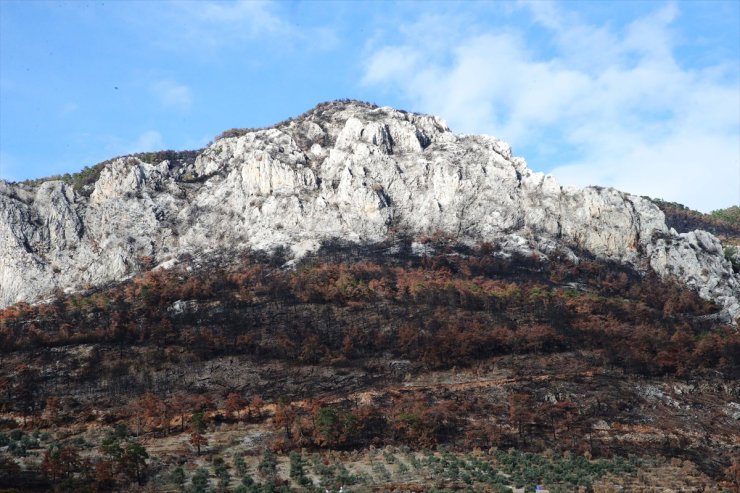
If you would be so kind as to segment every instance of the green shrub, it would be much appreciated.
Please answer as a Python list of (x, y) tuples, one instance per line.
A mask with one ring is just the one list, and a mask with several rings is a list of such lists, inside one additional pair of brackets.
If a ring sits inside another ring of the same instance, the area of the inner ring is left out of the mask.
[(24, 448), (29, 449), (35, 449), (40, 448), (40, 444), (38, 440), (35, 439), (28, 435), (25, 435), (20, 441), (21, 444)]
[(174, 484), (180, 487), (185, 483), (186, 477), (185, 473), (182, 467), (176, 467), (170, 474), (170, 481)]
[(349, 485), (356, 484), (360, 482), (360, 478), (358, 476), (351, 474), (349, 470), (341, 463), (336, 463), (335, 468), (337, 472), (337, 479), (341, 485)]
[(709, 214), (713, 217), (722, 221), (735, 225), (740, 225), (740, 206), (734, 206), (727, 208), (713, 211)]
[(274, 478), (277, 474), (277, 458), (275, 454), (269, 450), (265, 450), (263, 454), (263, 458), (258, 466), (258, 470), (263, 477), (268, 478)]
[(218, 478), (218, 485), (221, 490), (226, 490), (231, 482), (231, 475), (225, 467), (217, 469), (216, 474)]
[(27, 453), (26, 447), (20, 442), (11, 442), (8, 447), (8, 451), (15, 457), (26, 457)]
[(738, 248), (734, 246), (725, 246), (723, 249), (725, 258), (731, 263), (734, 272), (740, 272), (740, 259), (738, 259)]
[(248, 470), (248, 466), (241, 455), (236, 455), (234, 458), (234, 467), (238, 476), (243, 478), (247, 474)]
[(191, 479), (192, 487), (191, 491), (194, 493), (205, 493), (208, 487), (209, 483), (209, 479), (210, 475), (207, 469), (203, 468), (198, 468), (193, 475)]
[(301, 455), (295, 451), (291, 451), (289, 455), (290, 467), (290, 471), (289, 473), (290, 477), (300, 482), (303, 477), (305, 477), (304, 465), (304, 461)]

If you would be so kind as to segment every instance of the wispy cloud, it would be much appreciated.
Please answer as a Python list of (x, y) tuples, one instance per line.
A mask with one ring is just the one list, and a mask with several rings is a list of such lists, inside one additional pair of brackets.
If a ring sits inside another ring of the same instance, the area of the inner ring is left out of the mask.
[(177, 6), (181, 11), (200, 18), (202, 23), (215, 23), (223, 25), (238, 25), (245, 29), (248, 35), (260, 35), (268, 33), (283, 33), (291, 29), (289, 25), (273, 12), (270, 2), (260, 1), (240, 0), (235, 2), (212, 1), (208, 2), (177, 2)]
[(135, 141), (126, 146), (126, 152), (129, 153), (155, 151), (162, 150), (164, 147), (163, 139), (160, 133), (154, 130), (149, 130), (138, 136)]
[(161, 105), (168, 109), (173, 109), (182, 112), (186, 112), (190, 110), (193, 98), (191, 90), (188, 86), (169, 80), (161, 80), (151, 84), (151, 90), (158, 99)]
[(250, 51), (267, 46), (301, 50), (312, 49), (322, 50), (334, 46), (338, 41), (333, 29), (323, 26), (298, 26), (296, 22), (291, 22), (282, 10), (289, 7), (280, 2), (241, 0), (229, 2), (223, 1), (190, 1), (174, 0), (168, 3), (168, 9), (154, 8), (146, 18), (130, 18), (134, 22), (140, 24), (163, 24), (176, 27), (176, 29), (155, 30), (152, 35), (154, 40), (162, 47), (177, 51), (186, 51), (190, 53), (223, 54), (223, 50)]
[[(671, 3), (619, 29), (609, 26), (593, 25), (549, 2), (521, 3), (546, 39), (532, 42), (524, 31), (488, 28), (466, 17), (467, 29), (454, 34), (445, 27), (454, 24), (456, 19), (425, 16), (405, 28), (403, 38), (396, 43), (370, 45), (365, 59), (364, 84), (402, 94), (420, 110), (442, 115), (457, 131), (489, 133), (508, 140), (514, 147), (528, 152), (533, 168), (548, 169), (564, 184), (614, 186), (633, 193), (663, 197), (706, 210), (740, 203), (740, 111), (737, 60), (700, 68), (686, 68), (677, 63), (672, 23), (681, 12)], [(435, 37), (447, 39), (447, 44), (428, 42)]]

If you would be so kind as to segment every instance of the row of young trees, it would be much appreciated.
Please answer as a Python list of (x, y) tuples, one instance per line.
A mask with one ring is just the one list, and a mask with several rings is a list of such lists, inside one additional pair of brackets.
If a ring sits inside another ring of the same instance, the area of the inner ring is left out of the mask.
[(44, 449), (39, 462), (26, 462), (23, 470), (15, 460), (0, 453), (0, 487), (11, 487), (13, 491), (28, 489), (35, 491), (49, 490), (67, 492), (90, 491), (106, 491), (123, 488), (127, 489), (131, 485), (144, 485), (147, 479), (149, 470), (149, 455), (145, 447), (130, 435), (125, 425), (119, 425), (109, 431), (91, 455), (89, 445), (79, 440), (52, 441)]
[[(210, 454), (209, 437), (214, 425), (223, 422), (258, 422), (269, 416), (277, 434), (272, 449), (283, 451), (303, 449), (354, 449), (387, 445), (406, 445), (415, 448), (433, 448), (442, 444), (466, 450), (496, 446), (538, 451), (548, 449), (600, 455), (636, 453), (635, 443), (601, 439), (593, 433), (593, 425), (598, 419), (620, 420), (618, 407), (633, 408), (641, 403), (639, 392), (634, 389), (611, 387), (609, 377), (604, 375), (601, 381), (592, 383), (593, 393), (580, 403), (569, 400), (566, 393), (554, 399), (543, 399), (534, 386), (523, 383), (496, 384), (496, 393), (471, 390), (449, 392), (443, 387), (427, 390), (389, 390), (386, 394), (368, 398), (359, 394), (346, 399), (310, 399), (291, 402), (287, 397), (267, 404), (258, 396), (232, 392), (225, 395), (180, 393), (167, 398), (146, 394), (131, 401), (124, 408), (108, 410), (111, 419), (123, 420), (101, 442), (93, 460), (73, 440), (51, 445), (45, 452), (39, 474), (62, 490), (71, 491), (83, 484), (94, 484), (97, 489), (104, 490), (131, 483), (144, 483), (147, 477), (147, 451), (138, 441), (145, 435), (162, 437), (186, 433), (194, 457), (204, 452)], [(10, 461), (0, 459), (0, 484), (4, 474), (19, 474)], [(666, 451), (681, 453), (681, 444), (668, 441)]]

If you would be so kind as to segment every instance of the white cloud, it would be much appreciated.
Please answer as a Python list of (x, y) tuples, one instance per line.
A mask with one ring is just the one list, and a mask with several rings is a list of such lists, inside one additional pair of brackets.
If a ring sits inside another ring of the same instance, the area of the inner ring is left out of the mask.
[(177, 4), (182, 10), (200, 18), (201, 22), (232, 25), (238, 25), (247, 30), (252, 35), (280, 32), (290, 29), (288, 25), (279, 17), (270, 11), (270, 3), (262, 1), (240, 0), (235, 2), (182, 2)]
[(131, 153), (156, 151), (164, 149), (164, 144), (163, 139), (160, 133), (154, 130), (150, 130), (143, 133), (133, 142), (126, 147), (126, 153)]
[(738, 153), (737, 140), (701, 133), (693, 133), (684, 135), (676, 134), (656, 142), (633, 143), (622, 152), (609, 156), (587, 158), (553, 169), (552, 173), (562, 183), (582, 186), (600, 184), (606, 184), (631, 193), (678, 201), (706, 212), (740, 203), (740, 160), (731, 158)]
[[(523, 3), (552, 49), (546, 53), (522, 31), (469, 24), (464, 36), (441, 29), (439, 19), (425, 17), (404, 29), (405, 36), (399, 43), (368, 46), (363, 83), (392, 92), (400, 92), (416, 109), (444, 116), (455, 131), (495, 134), (534, 156), (533, 168), (550, 170), (563, 184), (614, 186), (629, 192), (675, 200), (705, 211), (740, 203), (740, 96), (737, 61), (705, 68), (686, 68), (677, 63), (671, 22), (680, 14), (673, 3), (634, 21), (621, 30), (591, 24), (549, 2)], [(446, 38), (446, 45), (428, 43), (430, 38)]]
[[(155, 3), (145, 16), (129, 17), (130, 21), (152, 31), (151, 36), (158, 45), (174, 51), (185, 51), (191, 56), (197, 54), (211, 56), (223, 55), (224, 50), (252, 51), (256, 48), (262, 50), (269, 46), (273, 49), (277, 46), (284, 49), (323, 50), (335, 46), (338, 41), (333, 29), (318, 26), (306, 27), (290, 21), (281, 11), (289, 7), (282, 3), (250, 0), (227, 1), (193, 1), (173, 0), (167, 4), (169, 9), (160, 9), (161, 3)], [(172, 29), (160, 29), (161, 25), (175, 27)], [(322, 4), (316, 3), (314, 8), (323, 8)]]
[(161, 80), (151, 84), (151, 90), (159, 100), (163, 107), (176, 110), (182, 112), (187, 112), (191, 108), (192, 102), (192, 93), (188, 86), (169, 80)]
[(397, 77), (403, 73), (403, 77), (408, 77), (412, 75), (410, 71), (418, 62), (415, 52), (410, 46), (390, 46), (381, 49), (373, 55), (369, 62), (366, 70), (365, 79), (365, 83), (382, 83), (390, 78)]

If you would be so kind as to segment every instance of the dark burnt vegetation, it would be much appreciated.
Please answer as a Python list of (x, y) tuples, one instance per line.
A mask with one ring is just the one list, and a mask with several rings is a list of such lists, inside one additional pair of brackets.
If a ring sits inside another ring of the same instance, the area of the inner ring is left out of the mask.
[(404, 255), (389, 256), (383, 246), (374, 250), (357, 247), (327, 249), (303, 261), (295, 270), (283, 270), (264, 257), (248, 256), (237, 267), (190, 272), (180, 270), (149, 272), (127, 283), (86, 296), (73, 295), (42, 306), (15, 305), (0, 313), (0, 346), (4, 352), (78, 344), (179, 345), (196, 350), (202, 358), (248, 353), (260, 358), (315, 363), (349, 364), (386, 352), (429, 370), (469, 365), (479, 359), (499, 354), (553, 353), (561, 351), (598, 350), (606, 363), (630, 372), (652, 375), (670, 374), (683, 375), (713, 368), (732, 378), (738, 377), (738, 334), (732, 327), (717, 326), (710, 315), (718, 308), (689, 291), (650, 274), (642, 276), (623, 267), (587, 260), (575, 265), (561, 261), (543, 262), (536, 258), (504, 258), (490, 254), (488, 245), (423, 257)]
[(679, 203), (664, 201), (660, 199), (649, 199), (654, 203), (664, 212), (666, 219), (666, 225), (680, 233), (701, 230), (707, 231), (719, 237), (740, 237), (740, 207), (736, 206), (714, 211), (708, 215), (691, 209)]

